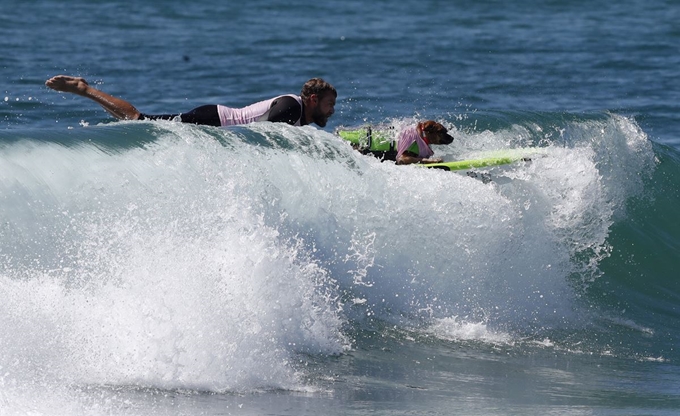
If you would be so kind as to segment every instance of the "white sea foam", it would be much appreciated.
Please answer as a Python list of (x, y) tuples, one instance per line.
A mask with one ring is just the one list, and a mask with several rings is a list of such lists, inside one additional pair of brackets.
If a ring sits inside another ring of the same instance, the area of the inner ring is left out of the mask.
[[(390, 164), (360, 155), (332, 135), (312, 129), (266, 124), (216, 131), (170, 123), (119, 124), (113, 128), (89, 127), (67, 131), (79, 138), (93, 132), (102, 135), (145, 134), (152, 125), (153, 142), (116, 149), (96, 141), (66, 146), (52, 142), (22, 141), (2, 148), (0, 174), (3, 194), (8, 198), (0, 211), (3, 234), (0, 283), (1, 312), (6, 321), (0, 329), (0, 384), (12, 390), (28, 382), (43, 386), (124, 385), (215, 391), (252, 391), (262, 389), (309, 389), (296, 364), (298, 354), (340, 354), (352, 346), (345, 329), (352, 320), (427, 321), (431, 332), (445, 339), (508, 343), (517, 335), (571, 321), (576, 294), (568, 276), (578, 272), (596, 276), (597, 259), (583, 268), (579, 257), (585, 250), (607, 256), (606, 238), (614, 215), (633, 189), (616, 181), (617, 168), (604, 162), (598, 146), (548, 146), (533, 163), (512, 165), (499, 171), (512, 181), (486, 184), (464, 175)], [(640, 140), (623, 133), (626, 144), (603, 146), (626, 154), (640, 152)], [(497, 133), (488, 133), (495, 143), (507, 142), (506, 132)]]
[(450, 317), (437, 320), (428, 328), (427, 332), (432, 334), (438, 338), (453, 341), (479, 341), (494, 344), (511, 344), (514, 338), (508, 333), (492, 330), (484, 322), (466, 322), (456, 317)]
[[(292, 362), (296, 353), (338, 354), (347, 348), (333, 280), (300, 248), (300, 241), (283, 238), (248, 207), (251, 202), (239, 178), (224, 177), (222, 172), (204, 170), (204, 147), (182, 146), (170, 138), (151, 151), (138, 149), (111, 156), (90, 147), (37, 146), (21, 149), (26, 158), (14, 157), (18, 164), (36, 165), (31, 174), (4, 185), (27, 198), (17, 197), (13, 203), (22, 216), (5, 213), (12, 218), (12, 231), (17, 239), (14, 247), (4, 246), (7, 273), (2, 276), (2, 296), (2, 315), (8, 317), (0, 330), (5, 353), (0, 364), (8, 373), (4, 380), (40, 378), (58, 383), (136, 385), (160, 388), (185, 388), (214, 391), (238, 391), (264, 388), (303, 389)], [(70, 164), (71, 175), (59, 168), (52, 176), (50, 159)]]

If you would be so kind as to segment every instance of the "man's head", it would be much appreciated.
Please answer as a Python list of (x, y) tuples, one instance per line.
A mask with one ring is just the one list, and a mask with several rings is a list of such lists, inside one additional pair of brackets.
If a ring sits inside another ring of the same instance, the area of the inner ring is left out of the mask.
[(421, 129), (426, 137), (431, 144), (449, 144), (453, 142), (454, 138), (450, 135), (445, 127), (441, 124), (432, 120), (427, 120), (427, 121), (420, 123)]
[(337, 92), (333, 86), (320, 78), (312, 78), (305, 83), (300, 94), (305, 106), (305, 119), (307, 123), (315, 123), (321, 127), (325, 127), (329, 118), (334, 114), (334, 108), (337, 96)]

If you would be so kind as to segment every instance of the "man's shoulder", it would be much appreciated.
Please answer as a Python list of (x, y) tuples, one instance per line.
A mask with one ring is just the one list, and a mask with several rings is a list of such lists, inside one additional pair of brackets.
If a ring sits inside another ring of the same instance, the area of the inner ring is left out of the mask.
[(284, 95), (276, 97), (272, 100), (271, 105), (266, 115), (265, 120), (275, 122), (284, 122), (293, 125), (299, 125), (302, 114), (302, 104), (300, 96), (291, 95)]
[(301, 106), (301, 97), (293, 94), (285, 94), (287, 95), (282, 95), (274, 98), (272, 104), (273, 105), (279, 105), (296, 106), (294, 105)]

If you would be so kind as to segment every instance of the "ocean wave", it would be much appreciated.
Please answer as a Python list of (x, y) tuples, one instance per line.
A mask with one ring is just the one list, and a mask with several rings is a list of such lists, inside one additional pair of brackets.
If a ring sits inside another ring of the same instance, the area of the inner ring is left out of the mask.
[[(444, 159), (463, 159), (485, 151), (532, 146), (541, 148), (541, 158), (492, 170), (493, 182), (485, 183), (463, 174), (398, 166), (359, 154), (336, 136), (310, 128), (265, 123), (222, 129), (165, 122), (115, 123), (62, 130), (5, 131), (0, 139), (1, 212), (0, 287), (4, 314), (12, 318), (0, 334), (5, 356), (0, 365), (13, 379), (49, 368), (54, 382), (132, 385), (217, 391), (250, 391), (256, 389), (305, 389), (295, 362), (299, 354), (337, 355), (355, 347), (349, 327), (379, 321), (406, 328), (423, 325), (444, 339), (508, 343), (518, 339), (548, 339), (549, 334), (593, 330), (591, 301), (596, 302), (619, 242), (611, 233), (631, 218), (631, 200), (645, 200), (659, 163), (655, 149), (633, 119), (614, 114), (577, 115), (511, 113), (441, 119), (457, 138), (451, 146), (435, 149)], [(25, 348), (36, 343), (36, 337), (47, 337), (49, 350)]]

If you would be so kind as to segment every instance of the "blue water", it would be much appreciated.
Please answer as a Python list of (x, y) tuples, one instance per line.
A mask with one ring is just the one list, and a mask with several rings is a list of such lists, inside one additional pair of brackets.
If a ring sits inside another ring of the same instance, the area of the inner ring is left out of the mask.
[[(0, 4), (0, 124), (0, 415), (238, 415), (373, 414), (571, 415), (676, 414), (680, 411), (680, 286), (678, 282), (680, 150), (679, 120), (680, 6), (670, 1), (443, 2), (439, 1), (209, 2), (147, 1), (133, 5), (116, 1), (7, 1)], [(296, 93), (309, 77), (322, 76), (339, 90), (336, 112), (324, 129), (263, 123), (222, 129), (163, 122), (116, 122), (92, 101), (47, 90), (43, 81), (60, 73), (82, 76), (103, 90), (127, 99), (145, 113), (181, 112), (206, 103), (240, 106), (283, 93)], [(490, 170), (491, 184), (457, 173), (400, 167), (358, 154), (332, 133), (338, 127), (372, 123), (404, 125), (425, 117), (447, 125), (457, 140), (435, 152), (448, 161), (504, 149), (534, 147), (538, 152), (532, 161)]]

